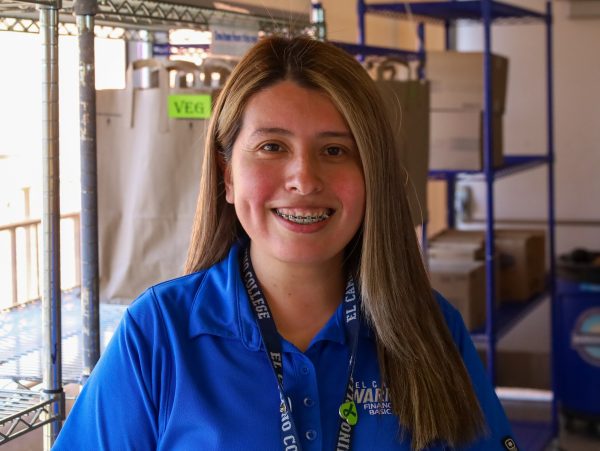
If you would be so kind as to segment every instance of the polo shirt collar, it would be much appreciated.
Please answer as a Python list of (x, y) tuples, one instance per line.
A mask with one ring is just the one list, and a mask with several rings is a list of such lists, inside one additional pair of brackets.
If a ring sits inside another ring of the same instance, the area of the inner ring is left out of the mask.
[[(259, 329), (255, 319), (241, 275), (239, 264), (239, 254), (245, 244), (236, 242), (225, 259), (205, 271), (203, 280), (194, 297), (189, 324), (189, 334), (190, 338), (205, 334), (241, 340), (246, 347), (251, 350), (259, 350), (263, 347)], [(346, 336), (343, 321), (343, 308), (341, 304), (332, 317), (318, 334), (313, 341), (328, 340), (342, 344), (346, 343)], [(361, 329), (361, 335), (370, 335), (366, 325), (363, 321)]]

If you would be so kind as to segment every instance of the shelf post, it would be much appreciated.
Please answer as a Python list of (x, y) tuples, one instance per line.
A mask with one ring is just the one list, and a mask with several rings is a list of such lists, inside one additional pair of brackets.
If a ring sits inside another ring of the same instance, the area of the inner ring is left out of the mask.
[(81, 301), (83, 346), (82, 383), (86, 381), (100, 356), (99, 319), (99, 270), (98, 249), (97, 168), (96, 115), (96, 107), (94, 45), (94, 17), (98, 10), (97, 0), (75, 0), (74, 9), (79, 35), (79, 92), (81, 179), (81, 276)]
[(483, 139), (484, 146), (483, 150), (484, 168), (486, 187), (486, 281), (486, 325), (487, 347), (487, 362), (488, 376), (492, 384), (495, 385), (496, 377), (496, 345), (495, 290), (496, 284), (494, 268), (495, 264), (494, 215), (494, 194), (493, 137), (492, 118), (494, 113), (493, 108), (493, 97), (491, 41), (492, 0), (482, 0), (481, 4), (484, 29), (484, 81), (485, 103), (483, 118)]
[[(364, 46), (366, 43), (365, 17), (366, 8), (364, 0), (357, 0), (357, 5), (358, 27), (358, 46)], [(360, 54), (356, 56), (359, 61), (363, 61), (364, 55)]]
[(547, 108), (547, 129), (548, 175), (547, 179), (548, 187), (548, 228), (550, 261), (549, 276), (550, 305), (551, 313), (551, 332), (552, 342), (551, 365), (551, 383), (553, 393), (552, 406), (552, 431), (555, 438), (558, 434), (558, 407), (557, 403), (558, 383), (557, 378), (558, 370), (555, 357), (558, 352), (558, 325), (558, 315), (556, 297), (556, 267), (555, 244), (555, 208), (554, 147), (554, 119), (553, 114), (554, 108), (553, 85), (553, 18), (552, 3), (548, 0), (546, 4), (546, 40)]
[(366, 8), (364, 0), (357, 0), (358, 27), (358, 45), (366, 45), (365, 32), (365, 16)]
[(456, 226), (455, 207), (456, 178), (456, 174), (449, 174), (445, 177), (446, 181), (446, 219), (448, 228), (453, 228)]
[[(418, 56), (417, 76), (419, 80), (425, 80), (426, 78), (425, 68), (426, 56), (426, 30), (424, 22), (419, 22), (417, 26), (418, 46), (417, 52)], [(421, 251), (424, 263), (428, 269), (429, 268), (428, 255), (428, 246), (427, 227), (428, 219), (425, 219), (421, 225)]]
[(417, 51), (419, 60), (418, 66), (417, 73), (419, 80), (425, 80), (426, 76), (425, 72), (426, 52), (426, 47), (425, 38), (426, 40), (425, 31), (425, 25), (423, 22), (419, 22), (417, 28), (418, 43), (418, 47)]
[(43, 343), (43, 386), (42, 393), (49, 398), (57, 397), (57, 402), (52, 403), (49, 407), (51, 417), (55, 416), (60, 419), (43, 426), (43, 450), (50, 450), (60, 431), (64, 410), (64, 395), (62, 387), (61, 317), (60, 236), (59, 137), (58, 36), (58, 10), (61, 4), (40, 6), (39, 10), (42, 51), (42, 144), (43, 200), (42, 212), (43, 262), (42, 313)]

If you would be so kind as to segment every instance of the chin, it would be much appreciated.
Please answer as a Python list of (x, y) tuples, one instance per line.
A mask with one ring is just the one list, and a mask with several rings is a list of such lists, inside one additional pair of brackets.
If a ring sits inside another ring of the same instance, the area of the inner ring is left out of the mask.
[(285, 245), (278, 248), (274, 253), (276, 258), (281, 261), (289, 264), (306, 265), (318, 265), (329, 264), (343, 261), (343, 248), (340, 250), (333, 249), (325, 252), (322, 246), (301, 246), (303, 245), (293, 246)]

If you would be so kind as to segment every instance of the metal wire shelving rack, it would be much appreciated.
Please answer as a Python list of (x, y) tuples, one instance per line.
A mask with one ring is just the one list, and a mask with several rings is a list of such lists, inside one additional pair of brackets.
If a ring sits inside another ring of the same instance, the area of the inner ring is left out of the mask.
[[(308, 14), (255, 7), (228, 1), (188, 0), (158, 1), (148, 0), (0, 0), (0, 30), (39, 33), (42, 47), (43, 163), (44, 192), (42, 222), (44, 282), (41, 307), (43, 345), (41, 371), (43, 379), (41, 392), (33, 391), (22, 386), (15, 390), (0, 389), (0, 445), (39, 427), (44, 427), (44, 449), (50, 449), (60, 429), (65, 412), (63, 382), (61, 310), (63, 296), (60, 290), (60, 209), (58, 167), (59, 156), (58, 135), (58, 34), (79, 35), (80, 63), (80, 131), (82, 201), (81, 222), (81, 253), (82, 271), (81, 304), (83, 351), (82, 380), (86, 379), (98, 359), (100, 351), (100, 309), (98, 291), (97, 201), (95, 153), (96, 145), (95, 126), (94, 37), (99, 36), (151, 42), (155, 42), (159, 32), (163, 35), (172, 29), (183, 28), (206, 31), (212, 26), (238, 27), (247, 24), (258, 25), (259, 34), (280, 33), (284, 34), (319, 33), (321, 24), (312, 25)], [(67, 367), (67, 379), (73, 376)]]
[[(205, 31), (214, 25), (242, 26), (245, 24), (258, 22), (261, 32), (266, 33), (307, 30), (311, 27), (308, 17), (298, 13), (269, 9), (269, 14), (262, 8), (245, 5), (226, 7), (230, 2), (223, 2), (220, 10), (215, 8), (212, 1), (193, 0), (156, 1), (150, 0), (99, 0), (95, 9), (95, 24), (119, 30), (119, 37), (143, 40), (152, 39), (153, 32), (162, 32), (177, 28), (188, 28)], [(57, 9), (60, 27), (70, 34), (76, 34), (76, 30), (67, 24), (74, 24), (77, 13), (77, 5), (84, 2), (73, 0), (1, 0), (0, 5), (0, 31), (22, 31), (39, 32), (39, 8), (48, 8)], [(143, 31), (141, 35), (134, 32)]]
[(48, 397), (45, 399), (35, 392), (21, 389), (17, 390), (10, 390), (4, 389), (0, 391), (0, 416), (2, 420), (0, 424), (0, 444), (4, 443), (11, 439), (19, 437), (30, 431), (50, 423), (59, 420), (57, 416), (52, 414), (50, 407), (57, 400), (53, 397)]
[[(365, 14), (375, 14), (395, 18), (411, 18), (419, 22), (420, 51), (418, 56), (423, 59), (426, 68), (426, 56), (423, 52), (424, 43), (423, 22), (433, 22), (444, 25), (446, 29), (446, 46), (448, 47), (451, 26), (458, 20), (476, 21), (483, 25), (484, 41), (484, 91), (485, 101), (483, 135), (484, 162), (482, 171), (430, 171), (430, 177), (445, 180), (447, 184), (447, 222), (449, 227), (455, 226), (454, 207), (455, 182), (462, 177), (477, 178), (486, 183), (486, 276), (487, 284), (486, 303), (487, 317), (484, 329), (473, 333), (473, 340), (486, 348), (488, 374), (493, 384), (496, 379), (496, 342), (513, 327), (530, 311), (546, 297), (550, 297), (551, 313), (551, 330), (556, 330), (555, 267), (554, 153), (553, 88), (552, 37), (552, 12), (551, 1), (546, 1), (546, 12), (535, 11), (494, 0), (452, 0), (444, 1), (367, 3), (363, 0), (357, 0), (359, 21), (359, 41), (355, 52), (369, 53), (369, 48), (365, 44)], [(533, 23), (545, 23), (546, 40), (547, 149), (543, 153), (531, 155), (506, 156), (504, 166), (494, 169), (492, 162), (493, 130), (492, 126), (491, 23), (512, 24)], [(548, 174), (548, 236), (550, 265), (546, 292), (519, 306), (495, 307), (496, 282), (494, 251), (494, 182), (500, 178), (532, 169), (539, 166), (546, 166)], [(556, 396), (553, 396), (551, 424), (545, 425), (534, 424), (531, 428), (513, 424), (524, 449), (543, 449), (557, 435), (558, 427)], [(552, 392), (556, 393), (556, 369), (553, 362)], [(552, 340), (552, 354), (555, 354), (556, 344), (554, 334)]]

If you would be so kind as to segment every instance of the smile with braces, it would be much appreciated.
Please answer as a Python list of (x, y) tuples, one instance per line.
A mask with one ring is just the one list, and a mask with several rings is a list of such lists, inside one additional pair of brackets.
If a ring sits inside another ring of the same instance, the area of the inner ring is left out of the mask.
[(280, 210), (275, 210), (275, 213), (279, 216), (289, 221), (300, 224), (310, 224), (320, 222), (325, 220), (329, 218), (333, 212), (332, 210), (328, 210), (328, 211), (322, 214), (316, 216), (310, 215), (306, 216), (286, 214), (279, 211)]

